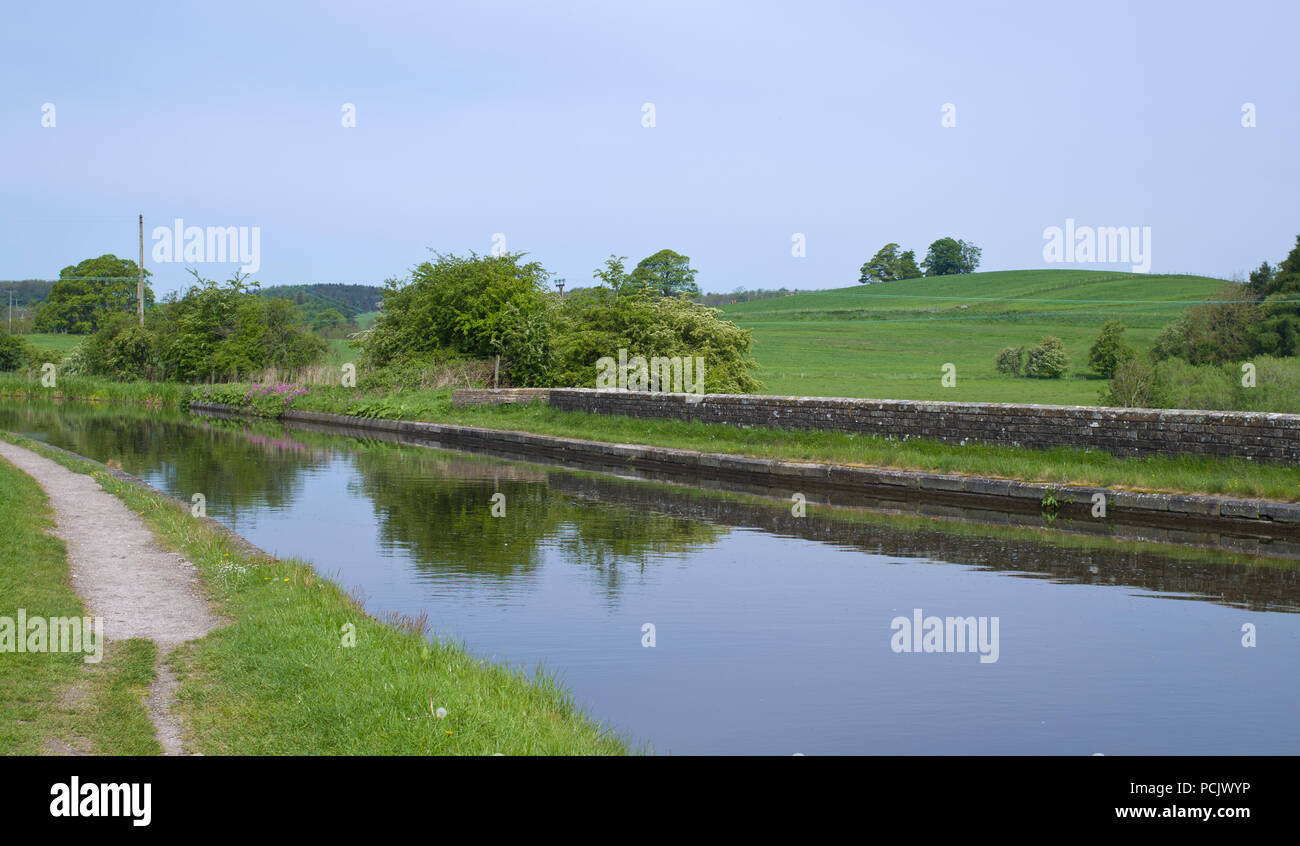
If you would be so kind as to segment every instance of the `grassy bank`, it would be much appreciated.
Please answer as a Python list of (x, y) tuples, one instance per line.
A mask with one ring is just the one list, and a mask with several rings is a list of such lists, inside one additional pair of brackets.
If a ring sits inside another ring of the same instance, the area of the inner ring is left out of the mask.
[(58, 376), (53, 386), (47, 387), (42, 385), (39, 375), (28, 377), (12, 373), (0, 373), (0, 397), (43, 399), (70, 399), (98, 402), (123, 402), (150, 405), (184, 406), (193, 391), (193, 385), (162, 382), (119, 382), (93, 377)]
[[(836, 463), (1062, 484), (1092, 485), (1141, 491), (1214, 494), (1292, 501), (1300, 500), (1300, 474), (1288, 466), (1195, 455), (1121, 459), (1101, 451), (1062, 447), (1046, 450), (979, 444), (956, 445), (922, 440), (899, 441), (877, 436), (829, 432), (736, 427), (720, 424), (643, 419), (560, 411), (539, 404), (453, 408), (450, 388), (382, 393), (336, 387), (314, 387), (291, 397), (248, 385), (159, 386), (157, 394), (192, 398), (238, 405), (269, 418), (291, 409), (378, 418), (415, 420), (514, 430), (600, 441), (641, 444), (774, 459)], [(71, 399), (76, 388), (95, 395), (148, 394), (149, 386), (83, 380), (60, 385)], [(0, 395), (5, 395), (18, 380), (0, 374)]]
[(181, 681), (177, 707), (193, 737), (190, 747), (205, 754), (623, 754), (628, 747), (585, 717), (551, 679), (481, 662), (459, 643), (425, 637), (423, 621), (400, 619), (381, 621), (368, 616), (355, 599), (303, 562), (248, 556), (214, 524), (194, 518), (182, 504), (115, 477), (91, 462), (79, 460), (18, 437), (3, 437), (93, 477), (140, 515), (164, 544), (196, 564), (211, 600), (229, 625), (173, 651), (168, 664)]
[[(156, 652), (151, 641), (135, 639), (109, 645), (99, 663), (86, 663), (84, 653), (0, 652), (0, 755), (83, 753), (118, 755), (156, 754), (160, 751), (143, 699), (156, 674)], [(50, 533), (54, 525), (53, 514), (39, 484), (4, 460), (0, 463), (0, 616), (16, 619), (18, 609), (24, 609), (28, 618), (82, 617), (86, 610), (73, 589), (63, 542)]]

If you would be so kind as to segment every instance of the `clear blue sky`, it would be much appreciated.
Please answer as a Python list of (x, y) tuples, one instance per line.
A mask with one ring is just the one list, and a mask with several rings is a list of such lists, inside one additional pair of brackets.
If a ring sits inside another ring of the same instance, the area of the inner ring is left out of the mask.
[[(1043, 230), (1073, 217), (1080, 225), (1152, 227), (1152, 271), (1228, 276), (1283, 257), (1299, 232), (1300, 77), (1294, 50), (1300, 3), (643, 3), (263, 3), (42, 3), (8, 4), (0, 37), (0, 279), (53, 278), (64, 265), (98, 254), (136, 255), (136, 214), (144, 213), (147, 230), (183, 217), (187, 225), (261, 227), (261, 281), (383, 281), (437, 251), (489, 251), (496, 232), (575, 286), (590, 283), (592, 269), (611, 251), (638, 259), (666, 246), (690, 256), (704, 290), (762, 287), (828, 288), (854, 283), (861, 263), (888, 240), (918, 251), (945, 234), (977, 242), (988, 270), (1043, 267)], [(147, 262), (162, 293), (187, 283), (184, 265)], [(1243, 103), (1255, 103), (1257, 127), (1241, 127)], [(794, 232), (807, 236), (807, 257), (790, 255)], [(357, 127), (343, 128), (341, 106), (356, 106)], [(656, 127), (642, 127), (642, 104), (654, 103)], [(233, 265), (207, 264), (203, 274), (225, 279)], [(945, 102), (956, 107), (956, 127), (940, 126)], [(54, 103), (56, 126), (41, 126), (43, 104)]]

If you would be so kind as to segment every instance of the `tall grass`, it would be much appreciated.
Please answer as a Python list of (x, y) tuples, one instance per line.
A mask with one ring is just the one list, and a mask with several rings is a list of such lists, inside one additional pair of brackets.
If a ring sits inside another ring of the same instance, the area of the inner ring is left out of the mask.
[(251, 381), (266, 385), (288, 382), (311, 386), (342, 387), (346, 365), (351, 364), (356, 387), (365, 392), (473, 387), (486, 387), (492, 385), (494, 365), (492, 361), (458, 358), (442, 361), (425, 361), (404, 365), (395, 365), (377, 370), (370, 370), (358, 356), (346, 361), (321, 363), (289, 372), (272, 367), (253, 375)]
[[(1156, 367), (1162, 407), (1210, 410), (1235, 410), (1286, 413), (1300, 413), (1300, 359), (1259, 356), (1248, 361), (1222, 365), (1192, 365), (1180, 359), (1167, 359)], [(1255, 385), (1243, 384), (1244, 373), (1242, 367), (1247, 362), (1255, 367)]]
[(161, 406), (179, 406), (187, 402), (194, 387), (183, 383), (151, 382), (119, 382), (95, 377), (57, 376), (52, 386), (43, 386), (39, 372), (34, 374), (0, 373), (0, 397), (43, 399), (71, 399), (102, 402), (122, 402)]

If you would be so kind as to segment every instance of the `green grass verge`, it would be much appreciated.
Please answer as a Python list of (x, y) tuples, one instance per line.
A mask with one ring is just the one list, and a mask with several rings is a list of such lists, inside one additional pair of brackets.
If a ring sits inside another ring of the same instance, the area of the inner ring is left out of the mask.
[[(109, 645), (100, 663), (86, 663), (84, 653), (0, 653), (0, 755), (27, 755), (78, 752), (112, 755), (151, 755), (161, 751), (143, 701), (154, 678), (157, 656), (153, 642), (146, 640), (130, 640)], [(0, 615), (15, 618), (20, 607), (29, 617), (81, 617), (86, 611), (72, 587), (63, 541), (50, 533), (55, 523), (45, 494), (34, 480), (0, 458), (0, 598)]]
[(170, 653), (169, 666), (181, 681), (177, 705), (195, 750), (207, 754), (265, 755), (274, 754), (626, 754), (627, 744), (587, 718), (550, 676), (487, 663), (473, 656), (463, 644), (442, 638), (426, 640), (421, 622), (400, 618), (385, 622), (369, 617), (355, 599), (303, 562), (249, 556), (211, 523), (194, 518), (183, 505), (106, 473), (99, 465), (70, 457), (18, 436), (0, 435), (78, 472), (89, 473), (142, 517), (162, 543), (195, 563), (218, 612), (229, 624)]

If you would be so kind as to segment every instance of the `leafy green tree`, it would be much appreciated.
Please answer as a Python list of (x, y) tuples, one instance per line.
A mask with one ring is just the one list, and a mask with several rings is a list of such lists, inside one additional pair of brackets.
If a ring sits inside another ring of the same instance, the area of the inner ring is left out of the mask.
[(593, 271), (593, 277), (614, 292), (622, 291), (628, 286), (629, 275), (626, 271), (626, 265), (627, 257), (612, 254), (604, 261), (604, 266)]
[(296, 372), (320, 359), (328, 346), (322, 338), (305, 331), (301, 313), (293, 304), (282, 298), (250, 298), (243, 303), (245, 319), (255, 322), (256, 330), (254, 334), (260, 349), (261, 367), (269, 366), (291, 373)]
[(982, 250), (974, 244), (949, 237), (944, 237), (933, 242), (929, 247), (926, 258), (921, 265), (927, 277), (969, 273), (974, 272), (979, 266)]
[(904, 279), (919, 278), (922, 276), (922, 271), (918, 266), (915, 257), (915, 252), (911, 250), (907, 250), (901, 254), (897, 263), (895, 273), (895, 277), (900, 280)]
[(891, 242), (882, 247), (870, 260), (863, 264), (860, 270), (859, 283), (867, 284), (890, 281), (898, 278), (898, 266), (900, 261), (899, 244)]
[[(1300, 355), (1300, 236), (1296, 236), (1296, 244), (1266, 284), (1266, 296), (1263, 303), (1264, 314), (1256, 338), (1255, 351), (1279, 357)], [(1251, 282), (1255, 284), (1256, 278), (1252, 273)]]
[(328, 308), (318, 313), (312, 319), (310, 324), (313, 331), (319, 331), (335, 329), (344, 326), (347, 322), (345, 317), (336, 309), (332, 308)]
[(1253, 295), (1259, 300), (1263, 300), (1270, 293), (1270, 289), (1277, 271), (1266, 260), (1255, 270), (1250, 272), (1248, 284)]
[(1121, 320), (1111, 320), (1104, 324), (1098, 337), (1090, 349), (1089, 356), (1089, 366), (1098, 374), (1108, 379), (1113, 376), (1118, 365), (1124, 358), (1134, 355), (1135, 351), (1127, 342), (1124, 336), (1125, 327)]
[(914, 250), (900, 252), (899, 244), (890, 242), (883, 247), (867, 262), (861, 266), (859, 282), (865, 284), (921, 277), (922, 273), (916, 262)]
[[(132, 314), (137, 312), (138, 265), (133, 261), (107, 254), (62, 269), (45, 303), (39, 307), (34, 325), (36, 331), (87, 334), (97, 330), (109, 314), (121, 313)], [(147, 281), (150, 274), (146, 269), (145, 302), (146, 308), (154, 303), (153, 293)]]
[(699, 290), (695, 280), (698, 271), (690, 267), (688, 257), (665, 248), (640, 261), (623, 286), (623, 292), (628, 293), (645, 290), (667, 297), (672, 296), (699, 296)]

